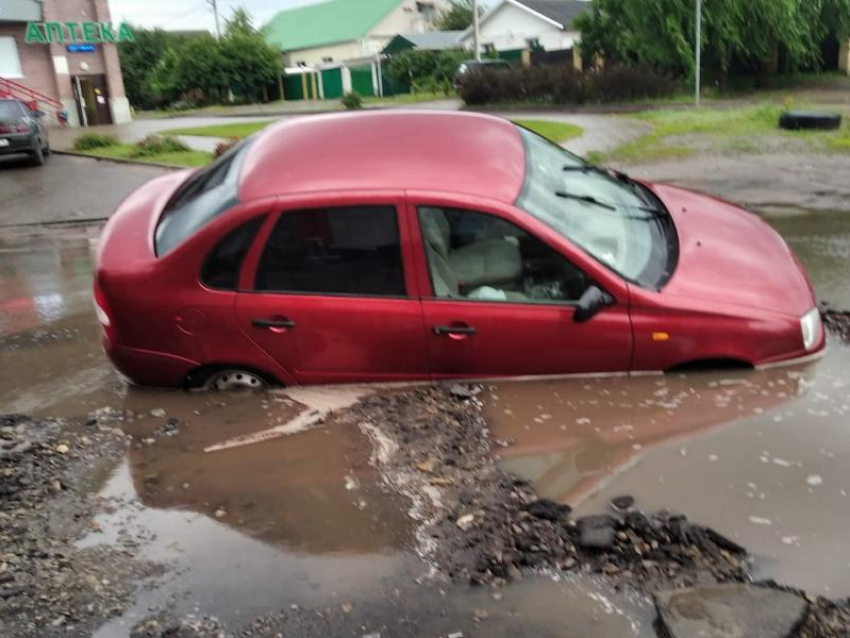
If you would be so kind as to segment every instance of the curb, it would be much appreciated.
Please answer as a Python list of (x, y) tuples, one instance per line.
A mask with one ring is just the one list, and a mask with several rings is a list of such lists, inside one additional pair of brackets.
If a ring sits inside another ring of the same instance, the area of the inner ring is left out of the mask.
[(55, 155), (62, 155), (86, 158), (101, 161), (109, 162), (119, 164), (124, 164), (160, 168), (172, 170), (177, 170), (192, 169), (193, 167), (184, 166), (172, 164), (155, 162), (145, 162), (136, 160), (120, 158), (108, 158), (75, 151), (51, 149), (51, 153)]

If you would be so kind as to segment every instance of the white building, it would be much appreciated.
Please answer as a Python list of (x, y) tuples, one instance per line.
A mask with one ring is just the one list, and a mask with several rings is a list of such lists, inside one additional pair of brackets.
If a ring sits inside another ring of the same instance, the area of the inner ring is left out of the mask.
[[(590, 10), (592, 4), (587, 0), (501, 0), (480, 19), (480, 45), (482, 50), (491, 49), (498, 51), (535, 50), (557, 51), (571, 49), (580, 41), (580, 34), (572, 23), (576, 17)], [(463, 37), (462, 43), (465, 48), (473, 49), (473, 34), (470, 28)]]

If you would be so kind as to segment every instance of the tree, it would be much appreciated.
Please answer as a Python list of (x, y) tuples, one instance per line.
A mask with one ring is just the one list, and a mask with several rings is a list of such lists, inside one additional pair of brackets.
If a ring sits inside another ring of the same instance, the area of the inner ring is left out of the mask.
[(151, 91), (150, 76), (154, 67), (159, 63), (166, 51), (183, 41), (185, 36), (175, 34), (159, 29), (147, 29), (140, 27), (133, 27), (135, 41), (123, 43), (117, 47), (119, 55), (126, 93), (129, 100), (136, 108), (150, 108), (156, 105), (159, 100), (157, 94)]
[(193, 102), (205, 102), (223, 100), (230, 88), (248, 100), (256, 100), (265, 85), (275, 81), (280, 70), (280, 53), (267, 44), (262, 34), (253, 25), (250, 15), (242, 9), (236, 9), (227, 21), (224, 36), (219, 40), (206, 31), (191, 35), (176, 34), (157, 29), (151, 30), (140, 28), (135, 30), (136, 42), (119, 47), (127, 95), (133, 105), (142, 108), (158, 107), (185, 98)]
[[(451, 7), (440, 14), (435, 23), (436, 28), (441, 31), (458, 31), (465, 30), (471, 26), (473, 17), (472, 0), (451, 0)], [(483, 9), (479, 6), (479, 15), (483, 14)]]
[(221, 42), (222, 55), (225, 62), (229, 85), (244, 98), (253, 101), (260, 97), (263, 87), (276, 81), (281, 69), (281, 53), (267, 43), (262, 33), (253, 26), (250, 16), (244, 9), (239, 8), (234, 10), (230, 19), (226, 21), (226, 30)]
[[(731, 70), (756, 74), (783, 49), (790, 70), (816, 63), (820, 57), (820, 45), (827, 33), (846, 34), (850, 26), (850, 0), (706, 0), (703, 4), (703, 47), (705, 69), (723, 82)], [(694, 72), (695, 9), (693, 0), (593, 0), (592, 10), (576, 19), (576, 26), (582, 33), (581, 49), (585, 56), (601, 55), (608, 62), (631, 64), (640, 63), (662, 68), (681, 76), (692, 76)]]

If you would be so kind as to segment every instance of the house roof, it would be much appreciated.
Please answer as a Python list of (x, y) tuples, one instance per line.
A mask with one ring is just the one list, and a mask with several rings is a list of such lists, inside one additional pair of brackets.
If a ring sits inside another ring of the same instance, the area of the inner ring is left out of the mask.
[[(590, 0), (501, 0), (490, 9), (481, 19), (481, 26), (486, 22), (506, 5), (512, 5), (528, 12), (549, 23), (566, 31), (574, 30), (573, 21), (578, 15), (590, 11), (592, 6)], [(467, 41), (472, 35), (472, 26), (464, 32), (462, 39)]]
[(278, 12), (268, 23), (265, 28), (266, 40), (269, 44), (283, 51), (299, 50), (355, 40), (365, 36), (388, 14), (400, 4), (402, 0), (331, 0)]
[(591, 10), (591, 2), (584, 0), (516, 0), (516, 4), (520, 4), (537, 13), (551, 20), (560, 24), (564, 30), (571, 30), (572, 24), (575, 18)]
[(411, 48), (435, 51), (460, 47), (460, 41), (465, 31), (436, 31), (434, 32), (399, 34), (394, 37), (387, 45), (382, 52), (388, 54)]

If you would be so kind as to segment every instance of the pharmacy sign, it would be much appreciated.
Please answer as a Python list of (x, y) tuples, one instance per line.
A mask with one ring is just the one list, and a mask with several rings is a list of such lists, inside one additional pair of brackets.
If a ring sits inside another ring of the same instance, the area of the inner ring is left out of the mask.
[(121, 22), (116, 29), (110, 22), (94, 22), (90, 21), (78, 22), (67, 22), (50, 21), (46, 22), (28, 22), (25, 38), (25, 42), (29, 44), (46, 44), (55, 43), (59, 44), (74, 43), (111, 43), (134, 42), (135, 38), (128, 24)]

